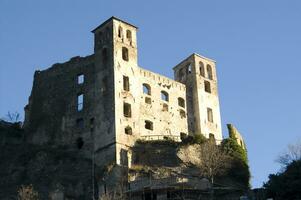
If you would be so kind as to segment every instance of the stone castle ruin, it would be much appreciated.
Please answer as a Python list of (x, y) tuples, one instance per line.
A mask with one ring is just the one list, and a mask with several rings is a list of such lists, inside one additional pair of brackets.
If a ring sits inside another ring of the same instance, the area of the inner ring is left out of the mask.
[(181, 141), (181, 136), (192, 134), (201, 134), (208, 138), (214, 138), (218, 144), (222, 139), (222, 135), (215, 61), (197, 54), (193, 54), (174, 67), (174, 80), (139, 67), (137, 61), (138, 54), (137, 45), (137, 27), (115, 17), (111, 17), (92, 31), (94, 35), (94, 54), (84, 57), (73, 57), (67, 63), (56, 64), (45, 70), (35, 72), (33, 86), (28, 105), (25, 108), (25, 119), (24, 126), (30, 134), (28, 140), (35, 144), (66, 145), (73, 145), (90, 155), (91, 147), (95, 153), (96, 163), (111, 160), (120, 165), (122, 160), (130, 164), (130, 153), (128, 149), (134, 144), (137, 139), (150, 140), (163, 140), (167, 138), (177, 141)]

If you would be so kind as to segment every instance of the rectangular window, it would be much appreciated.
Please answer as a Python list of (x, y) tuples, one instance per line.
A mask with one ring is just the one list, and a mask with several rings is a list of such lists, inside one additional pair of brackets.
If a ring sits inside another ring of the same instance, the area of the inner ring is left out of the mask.
[(84, 82), (84, 75), (83, 74), (79, 74), (77, 77), (77, 83), (79, 84), (83, 84)]
[(145, 97), (145, 103), (150, 104), (151, 104), (151, 98), (149, 97)]
[(145, 129), (152, 130), (153, 130), (153, 122), (149, 121), (150, 120), (145, 120)]
[(128, 91), (130, 91), (129, 81), (129, 77), (125, 76), (123, 76), (123, 90)]
[(205, 91), (209, 93), (211, 93), (211, 89), (210, 82), (208, 81), (204, 81)]
[(207, 119), (209, 122), (213, 122), (213, 112), (211, 108), (207, 108)]
[(124, 103), (123, 108), (124, 116), (127, 117), (131, 117), (131, 105), (132, 104)]
[(77, 97), (77, 111), (79, 111), (83, 110), (84, 96), (83, 94), (79, 94)]

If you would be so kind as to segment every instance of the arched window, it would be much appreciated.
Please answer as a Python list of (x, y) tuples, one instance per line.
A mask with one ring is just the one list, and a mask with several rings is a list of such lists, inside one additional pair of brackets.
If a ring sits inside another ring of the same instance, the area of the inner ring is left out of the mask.
[(122, 47), (122, 56), (123, 60), (128, 61), (129, 59), (128, 53), (128, 49), (126, 47)]
[(145, 129), (152, 130), (153, 130), (153, 122), (149, 121), (150, 120), (145, 120)]
[(118, 31), (118, 37), (121, 38), (122, 38), (123, 32), (123, 30), (121, 26), (119, 26)]
[(165, 103), (164, 102), (162, 109), (162, 111), (168, 111), (168, 105)]
[(192, 65), (190, 64), (188, 64), (187, 69), (187, 74), (193, 73), (192, 72)]
[(161, 91), (161, 99), (165, 101), (169, 101), (169, 96), (167, 92), (165, 91)]
[(148, 84), (144, 83), (143, 86), (143, 92), (144, 94), (151, 95), (151, 88)]
[(200, 75), (204, 77), (205, 77), (205, 73), (203, 61), (202, 63), (200, 60), (199, 65)]
[(180, 109), (179, 111), (181, 119), (182, 118), (186, 118), (186, 114), (184, 110)]
[(127, 30), (126, 33), (126, 38), (130, 41), (132, 41), (132, 34), (130, 30)]
[(125, 134), (130, 135), (132, 135), (132, 128), (130, 126), (126, 126), (125, 129)]
[(185, 108), (185, 100), (183, 98), (179, 97), (178, 100), (178, 105), (181, 107)]
[(207, 78), (211, 80), (213, 79), (212, 68), (208, 63), (207, 68)]

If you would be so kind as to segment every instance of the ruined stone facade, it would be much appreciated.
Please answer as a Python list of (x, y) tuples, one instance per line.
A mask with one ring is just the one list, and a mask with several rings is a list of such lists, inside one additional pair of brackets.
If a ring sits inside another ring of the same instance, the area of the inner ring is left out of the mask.
[(190, 134), (202, 134), (207, 138), (212, 137), (218, 142), (222, 141), (222, 136), (215, 61), (194, 53), (174, 68), (175, 81), (166, 77), (144, 69), (138, 66), (137, 33), (137, 27), (114, 17), (112, 17), (93, 30), (94, 38), (94, 54), (84, 57), (75, 57), (64, 63), (56, 64), (45, 70), (35, 72), (33, 86), (28, 105), (25, 108), (25, 119), (24, 126), (28, 133), (27, 140), (35, 144), (65, 145), (80, 149), (87, 157), (95, 159), (95, 165), (102, 165), (106, 163), (115, 162), (120, 165), (130, 166), (131, 154), (129, 148), (133, 146), (137, 139), (150, 140), (161, 140), (169, 138), (180, 142), (182, 136)]

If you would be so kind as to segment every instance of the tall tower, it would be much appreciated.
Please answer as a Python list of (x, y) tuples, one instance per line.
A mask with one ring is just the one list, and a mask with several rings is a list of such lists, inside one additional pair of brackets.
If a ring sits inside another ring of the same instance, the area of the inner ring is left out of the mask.
[[(132, 118), (124, 116), (125, 108), (129, 115), (134, 115), (137, 108), (134, 108), (135, 99), (135, 95), (133, 93), (133, 85), (135, 85), (133, 76), (135, 76), (134, 72), (138, 66), (137, 61), (137, 43), (136, 37), (137, 27), (115, 17), (112, 17), (92, 31), (95, 36), (95, 45), (94, 49), (95, 55), (95, 63), (98, 68), (100, 73), (96, 76), (103, 77), (98, 81), (100, 85), (105, 84), (105, 91), (109, 98), (104, 98), (98, 102), (103, 102), (107, 103), (107, 107), (103, 111), (102, 116), (106, 116), (103, 118), (110, 118), (111, 127), (113, 127), (108, 135), (102, 135), (101, 141), (97, 142), (105, 145), (111, 145), (114, 150), (114, 156), (117, 164), (126, 165), (128, 164), (128, 148), (134, 141), (133, 137), (131, 137), (124, 133), (125, 127), (129, 127), (128, 132), (132, 132), (133, 126)], [(101, 82), (105, 73), (106, 80)]]
[(193, 54), (179, 64), (174, 68), (174, 72), (175, 80), (180, 82), (186, 85), (186, 97), (188, 118), (188, 130), (190, 134), (203, 134), (205, 137), (215, 139), (219, 143), (222, 139), (222, 132), (221, 123), (219, 102), (215, 61), (197, 54)]

